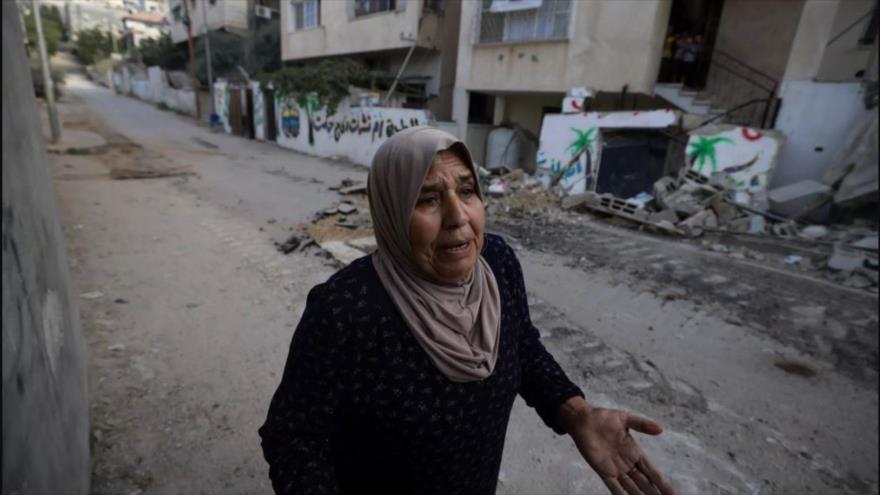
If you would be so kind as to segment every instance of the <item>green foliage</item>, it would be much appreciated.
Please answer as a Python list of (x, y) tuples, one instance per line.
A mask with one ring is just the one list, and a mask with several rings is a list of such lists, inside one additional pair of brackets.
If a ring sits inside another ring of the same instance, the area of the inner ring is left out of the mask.
[[(238, 73), (237, 67), (243, 64), (245, 52), (245, 41), (242, 37), (230, 32), (215, 30), (210, 33), (210, 44), (212, 63), (212, 70), (214, 78), (227, 77)], [(208, 83), (204, 36), (200, 36), (196, 43), (194, 52), (196, 60), (196, 71), (198, 80), (203, 84)]]
[(182, 45), (179, 47), (174, 44), (167, 33), (162, 35), (159, 39), (147, 39), (143, 40), (139, 49), (143, 62), (147, 66), (158, 66), (165, 70), (186, 70), (188, 58), (186, 48)]
[(94, 28), (80, 31), (77, 38), (75, 48), (76, 53), (81, 62), (86, 65), (90, 65), (109, 56), (113, 51), (113, 47), (112, 38), (109, 32), (105, 32), (99, 28)]
[(263, 84), (272, 83), (278, 96), (295, 98), (303, 108), (308, 101), (310, 107), (314, 106), (318, 108), (326, 107), (329, 114), (334, 113), (339, 102), (349, 95), (351, 86), (376, 89), (380, 85), (386, 87), (392, 77), (384, 72), (369, 70), (363, 63), (349, 59), (324, 59), (318, 63), (292, 67), (286, 67), (274, 73), (262, 73), (258, 77)]
[[(56, 6), (49, 7), (45, 6), (41, 6), (40, 10), (41, 14), (42, 27), (47, 51), (50, 56), (54, 54), (58, 49), (60, 43), (65, 36), (65, 31), (60, 12)], [(28, 44), (36, 53), (37, 47), (37, 35), (33, 10), (31, 9), (25, 16), (25, 25), (27, 36)]]
[[(41, 64), (36, 60), (31, 60), (30, 65), (32, 81), (34, 88), (35, 96), (45, 98), (45, 90), (43, 82), (43, 76)], [(55, 68), (51, 68), (50, 75), (53, 81), (54, 89), (54, 95), (57, 100), (61, 95), (61, 88), (64, 83), (65, 78), (65, 74), (62, 70)]]
[(254, 35), (254, 47), (255, 67), (250, 68), (250, 73), (269, 72), (273, 72), (281, 69), (281, 52), (280, 29), (280, 21), (276, 19), (259, 28)]

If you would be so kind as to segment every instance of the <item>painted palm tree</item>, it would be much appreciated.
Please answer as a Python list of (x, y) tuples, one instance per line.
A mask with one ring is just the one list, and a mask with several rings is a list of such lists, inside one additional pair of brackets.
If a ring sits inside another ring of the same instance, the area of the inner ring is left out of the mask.
[(571, 152), (573, 156), (578, 156), (582, 153), (584, 149), (588, 149), (591, 154), (594, 154), (593, 146), (595, 139), (594, 133), (596, 128), (590, 128), (585, 130), (581, 130), (574, 128), (570, 128), (576, 134), (576, 138), (569, 146), (567, 150)]
[(717, 170), (716, 145), (720, 143), (725, 142), (733, 144), (732, 140), (726, 137), (720, 136), (711, 137), (697, 136), (695, 142), (690, 143), (690, 149), (687, 155), (692, 159), (692, 163), (697, 163), (697, 172), (702, 172), (708, 158), (711, 163), (713, 173)]

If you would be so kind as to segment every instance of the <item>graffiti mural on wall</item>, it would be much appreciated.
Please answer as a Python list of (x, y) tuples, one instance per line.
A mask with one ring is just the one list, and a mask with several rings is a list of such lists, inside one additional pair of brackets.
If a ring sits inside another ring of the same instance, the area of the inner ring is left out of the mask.
[(231, 126), (229, 120), (229, 97), (228, 86), (225, 81), (217, 81), (214, 85), (214, 109), (226, 133), (231, 133)]
[(324, 108), (319, 108), (316, 99), (299, 102), (291, 98), (276, 98), (276, 106), (279, 126), (282, 131), (278, 138), (279, 144), (319, 156), (345, 156), (357, 163), (369, 165), (373, 154), (380, 144), (395, 133), (407, 128), (422, 125), (428, 125), (433, 121), (427, 111), (410, 109), (374, 107), (349, 107), (346, 103), (340, 104), (335, 114), (328, 116)]
[(775, 163), (782, 144), (782, 135), (776, 132), (729, 125), (715, 125), (699, 129), (690, 135), (687, 146), (687, 153), (691, 169), (708, 178), (715, 172), (725, 172), (734, 181), (738, 196), (738, 201), (762, 208), (767, 206), (766, 193)]
[[(633, 129), (662, 128), (674, 125), (678, 118), (678, 113), (667, 110), (641, 112), (612, 112), (604, 113), (594, 112), (574, 114), (558, 114), (546, 115), (542, 124), (539, 149), (536, 158), (537, 170), (536, 177), (546, 185), (567, 166), (579, 154), (578, 158), (564, 173), (558, 184), (571, 195), (593, 189), (601, 162), (602, 142), (602, 129), (635, 128)], [(590, 153), (580, 153), (585, 147)]]
[(251, 88), (253, 96), (254, 122), (255, 138), (259, 140), (265, 140), (265, 105), (263, 93), (258, 82), (251, 82)]

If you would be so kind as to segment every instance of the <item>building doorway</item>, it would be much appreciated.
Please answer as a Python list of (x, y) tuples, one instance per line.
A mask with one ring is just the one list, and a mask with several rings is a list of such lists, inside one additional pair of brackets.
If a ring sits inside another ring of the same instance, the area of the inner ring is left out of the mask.
[(677, 83), (686, 88), (699, 89), (705, 87), (722, 12), (724, 0), (673, 0), (663, 48), (660, 73), (658, 79), (658, 83)]

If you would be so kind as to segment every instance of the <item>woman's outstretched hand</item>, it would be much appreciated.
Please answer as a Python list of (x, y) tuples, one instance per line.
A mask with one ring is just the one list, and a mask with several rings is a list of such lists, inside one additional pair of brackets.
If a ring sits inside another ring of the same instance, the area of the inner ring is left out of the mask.
[(582, 397), (575, 397), (565, 402), (560, 409), (560, 423), (566, 432), (570, 434), (582, 456), (601, 478), (613, 495), (676, 495), (673, 487), (665, 477), (646, 456), (628, 430), (633, 430), (650, 435), (659, 435), (663, 428), (656, 422), (623, 411), (589, 406)]

